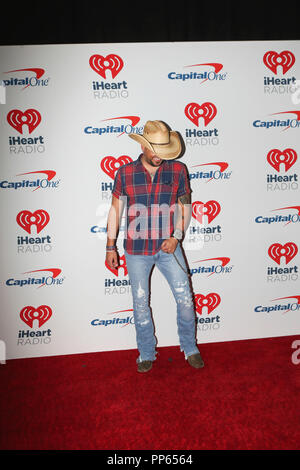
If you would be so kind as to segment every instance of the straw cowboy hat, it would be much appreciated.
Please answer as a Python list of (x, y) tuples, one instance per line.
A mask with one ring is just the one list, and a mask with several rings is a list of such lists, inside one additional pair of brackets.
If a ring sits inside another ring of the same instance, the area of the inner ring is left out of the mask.
[(182, 149), (180, 139), (178, 133), (175, 131), (170, 131), (166, 125), (161, 121), (156, 120), (154, 121), (147, 121), (144, 127), (143, 135), (139, 134), (129, 134), (129, 137), (138, 142), (145, 147), (149, 148), (152, 151), (160, 158), (164, 160), (169, 160), (177, 158), (180, 154)]

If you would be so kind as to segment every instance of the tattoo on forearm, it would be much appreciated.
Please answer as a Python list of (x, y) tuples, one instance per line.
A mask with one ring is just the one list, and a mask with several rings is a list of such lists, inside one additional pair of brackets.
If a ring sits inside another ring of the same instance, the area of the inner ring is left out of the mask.
[(184, 205), (185, 204), (190, 204), (191, 202), (191, 198), (190, 194), (185, 194), (179, 197), (179, 201)]

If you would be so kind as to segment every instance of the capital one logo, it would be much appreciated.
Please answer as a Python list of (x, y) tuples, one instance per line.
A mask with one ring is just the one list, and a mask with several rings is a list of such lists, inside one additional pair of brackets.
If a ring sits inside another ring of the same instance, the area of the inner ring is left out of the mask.
[(125, 255), (124, 254), (121, 256), (119, 256), (119, 266), (116, 268), (111, 268), (105, 260), (105, 265), (114, 275), (118, 277), (119, 275), (119, 269), (123, 269), (123, 272), (124, 276), (127, 276), (128, 272), (127, 268)]
[(278, 149), (273, 149), (268, 152), (267, 156), (267, 160), (270, 165), (277, 171), (280, 172), (280, 165), (284, 165), (284, 170), (285, 172), (289, 170), (294, 164), (297, 160), (297, 154), (294, 149), (288, 148), (282, 151)]
[(206, 307), (207, 309), (207, 314), (209, 314), (220, 304), (221, 300), (219, 294), (215, 293), (210, 293), (207, 295), (199, 294), (195, 294), (194, 297), (195, 302), (195, 306), (197, 313), (201, 315), (203, 312), (203, 308)]
[(35, 308), (32, 306), (27, 306), (23, 308), (20, 312), (20, 316), (21, 320), (25, 323), (31, 328), (33, 328), (33, 324), (34, 320), (38, 320), (38, 327), (40, 328), (43, 324), (49, 320), (52, 315), (52, 310), (49, 306), (45, 305), (38, 306), (40, 307)]
[(112, 78), (114, 79), (122, 69), (124, 64), (122, 58), (115, 54), (110, 54), (105, 57), (101, 55), (95, 54), (89, 58), (89, 63), (92, 69), (97, 73), (104, 79), (106, 79), (106, 70), (110, 70)]
[(195, 201), (192, 205), (192, 216), (201, 224), (203, 224), (203, 218), (205, 214), (207, 217), (208, 225), (220, 212), (221, 208), (220, 204), (216, 201), (215, 200), (211, 200), (205, 203), (204, 203), (200, 201)]
[[(40, 78), (44, 75), (45, 71), (43, 68), (22, 68), (24, 69), (19, 69), (11, 70), (4, 72), (5, 74), (17, 72), (32, 72), (36, 75), (35, 76), (30, 78), (26, 78), (25, 80), (19, 80), (26, 83), (28, 81), (27, 85), (23, 87), (23, 90), (30, 86), (36, 85), (41, 82), (39, 82)], [(4, 80), (5, 85), (10, 84), (10, 80)], [(46, 81), (45, 79), (44, 84), (46, 84), (47, 80)]]
[(293, 53), (289, 51), (285, 50), (278, 54), (277, 52), (273, 51), (269, 51), (264, 54), (263, 59), (264, 64), (276, 75), (277, 75), (278, 66), (282, 66), (282, 73), (284, 74), (294, 65), (295, 61), (295, 57)]
[(208, 74), (208, 77), (204, 79), (201, 83), (203, 83), (208, 80), (211, 79), (210, 76), (211, 74), (213, 78), (216, 78), (217, 74), (222, 70), (223, 66), (223, 64), (219, 63), (205, 63), (201, 64), (198, 64), (185, 66), (188, 67), (194, 67), (205, 66), (209, 66), (213, 68), (214, 70), (213, 72)]
[[(216, 180), (223, 179), (223, 177), (227, 177), (231, 175), (228, 173), (229, 174), (224, 173), (227, 168), (228, 168), (229, 164), (226, 162), (212, 162), (208, 163), (205, 163), (197, 165), (194, 165), (190, 168), (196, 168), (204, 166), (216, 166), (220, 168), (211, 172), (210, 171), (210, 175), (209, 179), (207, 179), (206, 183), (207, 183), (214, 179)], [(202, 172), (198, 173), (190, 173), (190, 179), (201, 178), (203, 177), (207, 178), (204, 174), (202, 177)]]
[(299, 311), (300, 307), (300, 295), (291, 295), (293, 296), (288, 296), (275, 299), (272, 299), (272, 301), (290, 299), (294, 299), (297, 301), (292, 304), (289, 303), (288, 305), (289, 309), (287, 309), (282, 313), (287, 313), (290, 311)]
[[(62, 270), (59, 268), (46, 268), (42, 269), (41, 269), (24, 272), (23, 274), (27, 274), (43, 272), (50, 272), (52, 275), (52, 280), (55, 280), (61, 274)], [(43, 284), (41, 284), (36, 288), (38, 289), (46, 285), (47, 281), (47, 277), (46, 280)], [(22, 283), (22, 285), (25, 285), (29, 282), (26, 280), (25, 279)], [(55, 283), (51, 283), (50, 285), (54, 284)], [(45, 279), (44, 276), (43, 279)]]
[(121, 157), (116, 158), (112, 156), (107, 156), (102, 159), (100, 164), (102, 171), (107, 174), (110, 178), (114, 179), (115, 178), (115, 174), (120, 167), (128, 163), (132, 162), (132, 158), (126, 155), (119, 156)]
[(268, 254), (272, 260), (273, 259), (279, 266), (280, 264), (281, 257), (285, 257), (285, 263), (287, 264), (296, 256), (298, 252), (298, 248), (296, 244), (292, 242), (289, 242), (284, 245), (282, 245), (279, 243), (275, 243), (270, 246), (268, 250)]
[(213, 120), (217, 113), (217, 107), (212, 103), (206, 102), (201, 105), (193, 102), (188, 104), (185, 108), (184, 112), (185, 112), (186, 117), (198, 127), (199, 125), (199, 120), (203, 118), (204, 126), (206, 126)]
[(7, 116), (7, 122), (16, 130), (23, 135), (23, 126), (27, 124), (29, 134), (31, 134), (40, 123), (41, 121), (41, 114), (37, 110), (33, 109), (28, 109), (23, 112), (17, 109), (14, 109), (9, 112)]
[[(213, 268), (214, 269), (211, 273), (206, 276), (209, 277), (217, 272), (225, 272), (225, 268), (228, 264), (230, 262), (230, 258), (228, 257), (217, 257), (215, 258), (209, 258), (196, 261), (193, 262), (196, 263), (202, 263), (206, 261), (212, 261), (217, 260), (215, 261), (220, 261), (221, 264), (220, 264)], [(197, 269), (191, 269), (191, 273), (192, 275), (197, 272)]]
[(40, 209), (33, 212), (33, 213), (27, 210), (20, 211), (17, 215), (16, 220), (19, 226), (25, 230), (26, 232), (30, 234), (32, 225), (36, 226), (37, 233), (40, 233), (48, 223), (50, 219), (49, 215), (44, 209)]

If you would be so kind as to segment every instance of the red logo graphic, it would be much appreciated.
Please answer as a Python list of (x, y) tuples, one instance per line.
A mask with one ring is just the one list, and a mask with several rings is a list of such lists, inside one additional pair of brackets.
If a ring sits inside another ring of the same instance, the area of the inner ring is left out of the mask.
[(295, 57), (293, 53), (289, 51), (285, 50), (278, 54), (278, 53), (274, 51), (267, 51), (263, 57), (263, 61), (266, 66), (275, 74), (277, 75), (277, 68), (279, 65), (282, 66), (282, 71), (284, 75), (294, 64), (295, 62)]
[(28, 127), (29, 134), (40, 124), (41, 120), (41, 115), (37, 110), (33, 109), (27, 109), (24, 113), (18, 109), (14, 109), (8, 113), (7, 118), (8, 123), (15, 129), (20, 133), (23, 134), (23, 126), (25, 123)]
[[(20, 72), (27, 71), (32, 72), (36, 74), (36, 77), (35, 77), (37, 80), (43, 76), (45, 72), (45, 70), (41, 68), (23, 68), (25, 69), (21, 69), (11, 70), (3, 73)], [(29, 85), (28, 83), (23, 89), (27, 88)]]
[[(220, 257), (216, 258), (212, 258), (206, 259), (195, 261), (195, 263), (200, 263), (206, 261), (211, 261), (216, 260), (221, 262), (221, 266), (224, 267), (229, 263), (230, 259), (231, 258), (225, 257)], [(215, 270), (214, 272), (210, 273), (207, 277), (211, 276), (211, 275), (215, 274)]]
[[(289, 296), (280, 298), (272, 299), (272, 301), (274, 301), (286, 299), (296, 299), (297, 301), (298, 307), (300, 304), (300, 295), (295, 295), (293, 296)], [(290, 310), (286, 310), (282, 313), (285, 314), (293, 309), (288, 309)]]
[(124, 65), (123, 60), (119, 56), (115, 54), (111, 54), (105, 57), (100, 55), (96, 54), (90, 57), (89, 62), (91, 68), (103, 78), (106, 79), (106, 70), (110, 70), (113, 80), (119, 72), (120, 72)]
[[(24, 274), (28, 274), (38, 272), (48, 272), (48, 271), (52, 273), (52, 275), (53, 279), (57, 278), (61, 272), (62, 270), (58, 268), (49, 268), (47, 269), (43, 269), (35, 270), (27, 272), (21, 273)], [(46, 284), (44, 283), (37, 287), (38, 288), (42, 287)]]
[[(197, 64), (185, 66), (185, 67), (189, 67), (206, 66), (210, 66), (214, 68), (214, 73), (217, 74), (218, 74), (223, 67), (224, 66), (220, 63), (205, 63), (201, 64)], [(206, 78), (199, 84), (201, 84), (208, 80), (208, 78)]]
[(295, 257), (298, 252), (298, 248), (296, 244), (292, 242), (289, 242), (284, 245), (282, 245), (279, 243), (275, 243), (270, 246), (268, 250), (268, 253), (271, 258), (280, 266), (280, 262), (282, 255), (285, 259), (285, 263), (287, 264)]
[(20, 313), (20, 317), (22, 321), (26, 323), (30, 328), (33, 328), (33, 322), (34, 320), (38, 320), (38, 327), (40, 328), (43, 324), (49, 320), (52, 315), (52, 310), (49, 306), (45, 305), (42, 305), (37, 308), (35, 308), (31, 306), (27, 306), (22, 309)]
[[(220, 173), (222, 173), (228, 168), (229, 164), (226, 162), (210, 162), (212, 163), (208, 163), (191, 166), (193, 167), (191, 168), (195, 167), (211, 165), (216, 165), (220, 167)], [(206, 181), (208, 182), (210, 181), (214, 178), (210, 178), (210, 179)]]
[(101, 168), (107, 175), (113, 179), (114, 179), (115, 175), (115, 174), (120, 167), (128, 163), (132, 162), (132, 161), (131, 157), (124, 155), (121, 156), (117, 158), (116, 158), (112, 156), (107, 156), (102, 159), (100, 164)]
[[(300, 119), (300, 110), (293, 110), (291, 111), (286, 111), (275, 113), (270, 114), (272, 117), (272, 115), (287, 114), (295, 114), (296, 116), (296, 120), (299, 121)], [(285, 128), (281, 130), (284, 131), (290, 128), (291, 127), (290, 125)]]
[(215, 200), (211, 200), (205, 203), (204, 203), (200, 201), (196, 201), (192, 203), (192, 215), (201, 225), (203, 222), (203, 216), (205, 215), (207, 216), (208, 224), (220, 213), (221, 208), (220, 204), (216, 201)]
[(185, 107), (185, 111), (184, 111), (187, 118), (193, 122), (196, 126), (199, 126), (199, 119), (203, 117), (204, 123), (204, 125), (207, 126), (211, 120), (215, 117), (217, 113), (217, 109), (215, 105), (214, 104), (209, 102), (206, 102), (201, 105), (200, 105), (196, 103), (190, 103)]
[(292, 149), (288, 148), (286, 149), (281, 152), (281, 151), (277, 149), (271, 149), (267, 155), (267, 160), (270, 165), (277, 171), (280, 172), (280, 165), (283, 164), (285, 169), (284, 171), (288, 171), (294, 164), (297, 160), (297, 153)]
[(194, 296), (196, 309), (197, 313), (202, 314), (202, 311), (203, 307), (207, 307), (207, 313), (209, 314), (220, 304), (221, 300), (219, 294), (215, 293), (210, 293), (206, 296), (205, 296), (201, 294), (195, 294)]
[[(17, 174), (16, 176), (21, 176), (31, 174), (41, 173), (45, 173), (47, 176), (47, 180), (50, 181), (53, 179), (56, 174), (57, 173), (53, 170), (39, 170), (41, 171), (37, 171), (29, 172), (21, 174)], [(37, 187), (32, 191), (35, 191), (41, 187), (39, 186)]]
[[(113, 312), (108, 313), (110, 314), (117, 314), (127, 312), (133, 312), (133, 309), (124, 309), (126, 310), (121, 310)], [(122, 324), (121, 328), (128, 326), (130, 324), (130, 320), (129, 322)], [(111, 321), (110, 319), (109, 322)]]
[[(300, 206), (286, 206), (288, 207), (278, 208), (271, 211), (274, 211), (279, 210), (294, 209), (298, 211), (298, 218), (300, 215)], [(288, 223), (291, 223), (291, 220), (289, 221), (284, 225), (290, 224)]]
[(24, 210), (18, 213), (16, 220), (20, 227), (30, 234), (31, 232), (31, 226), (35, 224), (38, 233), (40, 233), (48, 223), (50, 219), (49, 215), (44, 209), (39, 209), (33, 213), (27, 210)]
[[(120, 116), (122, 117), (118, 117), (107, 119), (101, 121), (104, 122), (112, 120), (127, 119), (131, 121), (131, 127), (132, 127), (136, 126), (139, 121), (140, 121), (140, 117), (136, 116)], [(119, 136), (123, 135), (125, 132), (126, 131), (120, 133)], [(132, 129), (131, 130), (132, 132)]]
[(105, 265), (112, 273), (118, 277), (119, 275), (119, 269), (123, 269), (123, 273), (125, 277), (128, 273), (126, 262), (125, 255), (121, 255), (123, 256), (119, 256), (119, 266), (116, 268), (115, 269), (110, 267), (106, 261), (105, 260)]

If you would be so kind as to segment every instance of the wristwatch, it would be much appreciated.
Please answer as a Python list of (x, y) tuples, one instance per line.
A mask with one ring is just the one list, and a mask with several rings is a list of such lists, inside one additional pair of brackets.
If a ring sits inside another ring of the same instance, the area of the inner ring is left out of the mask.
[(182, 238), (183, 234), (181, 230), (177, 228), (174, 232), (172, 236), (172, 237), (177, 239), (178, 241), (182, 240)]

